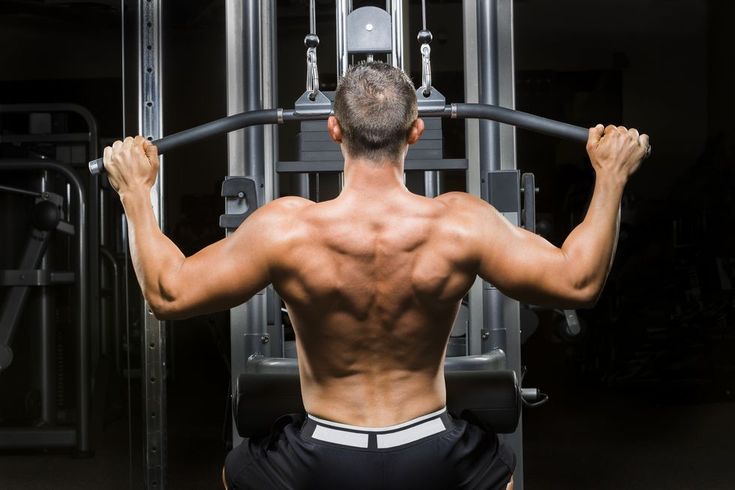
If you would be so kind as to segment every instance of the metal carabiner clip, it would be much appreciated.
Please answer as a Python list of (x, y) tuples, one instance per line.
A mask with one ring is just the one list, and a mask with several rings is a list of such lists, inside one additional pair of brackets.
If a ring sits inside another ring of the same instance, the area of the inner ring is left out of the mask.
[(319, 38), (314, 34), (308, 34), (304, 41), (307, 48), (306, 57), (307, 66), (306, 79), (306, 91), (309, 92), (309, 99), (313, 101), (316, 99), (319, 88), (319, 80), (317, 60), (317, 47), (319, 43)]
[(429, 44), (422, 44), (421, 48), (422, 62), (422, 92), (424, 96), (428, 97), (431, 93), (432, 86), (431, 65), (430, 56), (431, 50)]

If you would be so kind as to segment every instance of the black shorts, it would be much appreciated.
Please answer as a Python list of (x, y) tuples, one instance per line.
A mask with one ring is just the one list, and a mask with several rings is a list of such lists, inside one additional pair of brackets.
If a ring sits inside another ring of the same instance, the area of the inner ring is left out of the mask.
[(228, 454), (225, 464), (225, 479), (230, 490), (253, 489), (259, 490), (282, 489), (412, 490), (451, 489), (505, 490), (515, 467), (515, 454), (499, 440), (497, 435), (463, 419), (456, 419), (443, 410), (393, 427), (378, 429), (367, 429), (326, 421), (309, 416), (289, 415), (282, 417), (275, 423), (270, 436), (259, 440), (246, 439)]

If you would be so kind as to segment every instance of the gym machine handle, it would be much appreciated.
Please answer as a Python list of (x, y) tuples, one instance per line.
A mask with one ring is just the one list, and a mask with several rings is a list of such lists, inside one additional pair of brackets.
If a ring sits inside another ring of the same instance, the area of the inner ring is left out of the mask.
[[(470, 118), (487, 119), (516, 126), (531, 131), (583, 143), (587, 143), (589, 132), (587, 128), (580, 127), (527, 113), (493, 105), (457, 103), (451, 105), (451, 118), (465, 119)], [(652, 149), (650, 145), (644, 158), (651, 156)]]
[[(588, 129), (523, 112), (492, 105), (481, 104), (458, 103), (449, 105), (438, 111), (433, 108), (419, 111), (419, 116), (438, 116), (459, 119), (475, 118), (491, 120), (516, 126), (525, 129), (561, 138), (585, 143), (588, 138)], [(249, 111), (223, 118), (152, 141), (157, 146), (159, 154), (186, 144), (212, 136), (256, 125), (279, 124), (285, 121), (293, 121), (325, 119), (330, 115), (330, 111), (316, 111), (312, 113), (305, 113), (292, 110), (272, 109)], [(89, 162), (90, 173), (99, 175), (104, 169), (103, 157)], [(650, 156), (651, 150), (650, 145), (646, 157)]]
[(458, 103), (451, 105), (452, 113), (451, 117), (461, 119), (475, 118), (480, 119), (487, 119), (516, 126), (524, 129), (565, 139), (587, 143), (588, 129), (519, 111), (497, 106), (485, 104), (476, 104)]
[[(249, 111), (215, 120), (153, 141), (161, 154), (178, 147), (216, 135), (256, 125), (277, 124), (283, 122), (283, 111), (279, 108), (269, 110), (261, 110)], [(102, 173), (104, 169), (103, 158), (99, 158), (88, 163), (90, 173), (94, 175)]]

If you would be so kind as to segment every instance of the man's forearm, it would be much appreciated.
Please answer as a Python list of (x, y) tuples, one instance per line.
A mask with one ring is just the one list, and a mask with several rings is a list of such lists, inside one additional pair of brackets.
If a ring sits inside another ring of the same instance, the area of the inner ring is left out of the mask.
[(181, 267), (185, 258), (177, 246), (162, 233), (155, 217), (151, 204), (149, 191), (142, 190), (121, 194), (121, 200), (127, 216), (131, 257), (137, 278), (142, 291), (146, 299), (151, 305), (154, 311), (162, 310), (166, 303), (172, 301), (175, 296), (175, 292), (171, 290), (169, 278)]
[(597, 172), (594, 192), (585, 218), (582, 223), (575, 228), (565, 241), (562, 248), (575, 281), (574, 286), (581, 290), (588, 290), (594, 298), (598, 296), (609, 273), (618, 237), (620, 204), (625, 182), (616, 176)]

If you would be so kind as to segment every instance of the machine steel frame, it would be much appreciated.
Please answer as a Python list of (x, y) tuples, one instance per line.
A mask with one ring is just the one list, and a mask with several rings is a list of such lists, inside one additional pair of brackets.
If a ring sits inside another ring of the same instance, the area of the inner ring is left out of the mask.
[[(143, 421), (145, 429), (144, 450), (145, 467), (144, 478), (146, 489), (161, 489), (166, 487), (167, 440), (166, 433), (166, 324), (156, 318), (148, 303), (144, 301), (142, 314), (144, 327), (143, 342), (141, 346), (142, 357)], [(161, 22), (162, 0), (138, 0), (138, 132), (151, 140), (160, 138), (163, 132), (161, 44)], [(163, 202), (163, 184), (164, 166), (162, 158), (156, 182), (151, 191), (151, 203), (159, 225), (163, 231), (165, 226)]]
[[(478, 86), (477, 93), (472, 94), (481, 103), (511, 108), (515, 106), (513, 27), (513, 0), (482, 0), (471, 2), (464, 0), (465, 26), (471, 26), (475, 18), (475, 29), (465, 33), (465, 64), (477, 63), (465, 79), (465, 86), (469, 92)], [(476, 310), (470, 317), (469, 333), (473, 350), (479, 344), (481, 353), (498, 350), (506, 353), (506, 368), (515, 371), (521, 379), (520, 306), (518, 302), (505, 296), (492, 284), (482, 281), (481, 294), (479, 287), (474, 288), (470, 300), (471, 308), (481, 311), (481, 324)], [(515, 146), (515, 129), (511, 126), (501, 127), (497, 122), (482, 120), (477, 123), (477, 138), (468, 133), (466, 146), (469, 154), (477, 155), (480, 187), (470, 190), (494, 205), (489, 190), (493, 176), (518, 174), (516, 169)], [(504, 437), (516, 454), (517, 464), (514, 476), (514, 487), (520, 490), (524, 488), (523, 471), (522, 414), (516, 432)], [(506, 189), (513, 195), (510, 206), (499, 208), (505, 217), (515, 225), (521, 225), (520, 186), (516, 185)]]

